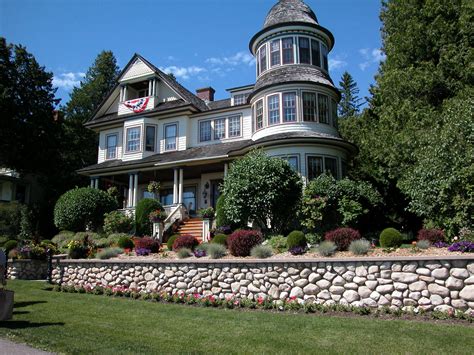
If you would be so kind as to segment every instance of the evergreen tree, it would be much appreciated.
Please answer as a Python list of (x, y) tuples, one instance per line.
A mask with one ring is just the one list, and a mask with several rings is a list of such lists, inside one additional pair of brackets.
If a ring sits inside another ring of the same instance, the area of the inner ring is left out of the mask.
[(338, 114), (339, 118), (344, 119), (355, 116), (359, 114), (362, 100), (358, 97), (359, 91), (357, 84), (349, 72), (345, 71), (343, 74), (339, 83), (341, 94), (341, 100), (339, 104), (338, 110)]

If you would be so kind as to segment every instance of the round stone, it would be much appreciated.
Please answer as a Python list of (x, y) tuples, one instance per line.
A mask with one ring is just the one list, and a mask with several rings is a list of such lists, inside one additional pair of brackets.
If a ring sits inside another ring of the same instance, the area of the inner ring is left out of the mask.
[(465, 301), (472, 302), (474, 301), (474, 285), (470, 285), (466, 286), (461, 290), (459, 295), (461, 299), (464, 299)]
[[(437, 284), (432, 284), (428, 285), (428, 291), (432, 294), (441, 295), (439, 296), (445, 297), (449, 296), (449, 289), (445, 287), (441, 286)], [(474, 292), (474, 289), (473, 290)], [(473, 295), (474, 297), (474, 294)]]

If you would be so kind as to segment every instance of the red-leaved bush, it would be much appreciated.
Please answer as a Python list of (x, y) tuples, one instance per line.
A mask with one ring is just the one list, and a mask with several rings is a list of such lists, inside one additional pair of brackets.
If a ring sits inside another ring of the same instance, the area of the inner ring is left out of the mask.
[(145, 237), (135, 237), (133, 240), (135, 248), (136, 249), (149, 249), (152, 253), (156, 253), (160, 250), (160, 245), (159, 241), (148, 236), (143, 236)]
[(193, 250), (194, 250), (195, 247), (199, 245), (199, 241), (193, 236), (191, 235), (182, 235), (175, 240), (173, 244), (173, 250), (175, 251), (183, 248), (187, 248)]
[(227, 241), (227, 245), (230, 252), (233, 256), (249, 256), (250, 252), (253, 247), (262, 243), (263, 239), (261, 232), (254, 230), (238, 230), (233, 233), (228, 237)]
[(325, 235), (325, 240), (331, 241), (335, 243), (338, 251), (343, 251), (347, 250), (351, 242), (355, 240), (361, 239), (361, 235), (357, 230), (350, 228), (339, 228), (332, 231), (327, 232)]
[(432, 244), (439, 242), (444, 242), (445, 240), (445, 235), (443, 230), (437, 229), (422, 229), (418, 231), (417, 239), (418, 241), (423, 240), (427, 240)]

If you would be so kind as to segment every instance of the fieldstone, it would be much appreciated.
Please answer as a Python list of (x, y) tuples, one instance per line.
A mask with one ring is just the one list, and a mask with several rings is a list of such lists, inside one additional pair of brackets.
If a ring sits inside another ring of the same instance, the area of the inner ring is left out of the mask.
[(187, 287), (187, 283), (183, 282), (178, 282), (176, 285), (177, 288), (180, 289), (186, 289)]
[(378, 304), (382, 306), (385, 306), (390, 304), (390, 301), (384, 296), (380, 296), (379, 301), (378, 299)]
[(248, 285), (248, 289), (250, 292), (254, 292), (256, 293), (260, 292), (260, 288), (255, 286), (255, 285), (251, 283), (251, 284)]
[(303, 292), (307, 295), (315, 295), (317, 294), (319, 290), (318, 286), (315, 285), (310, 283), (304, 287)]
[(368, 272), (370, 274), (374, 274), (379, 272), (379, 266), (375, 265), (371, 265), (370, 267), (369, 265)]
[(468, 271), (470, 274), (474, 274), (474, 263), (471, 263), (466, 266), (466, 267)]
[(317, 273), (312, 272), (308, 277), (308, 281), (311, 283), (315, 283), (317, 281), (321, 279), (321, 275)]
[(376, 291), (381, 294), (385, 294), (390, 293), (394, 290), (394, 286), (390, 284), (388, 285), (381, 285), (377, 287), (376, 286)]
[(418, 304), (424, 306), (431, 305), (431, 303), (430, 299), (426, 298), (427, 297), (422, 297), (422, 298), (418, 300)]
[(408, 289), (408, 285), (404, 283), (396, 282), (394, 282), (394, 286), (395, 290), (402, 291), (406, 290)]
[(402, 299), (403, 297), (402, 292), (398, 291), (394, 291), (392, 294), (392, 297), (398, 299)]
[(382, 270), (380, 273), (380, 277), (386, 279), (391, 277), (391, 275), (392, 271), (390, 270)]
[(328, 272), (325, 273), (323, 277), (325, 279), (331, 281), (338, 275), (334, 273), (332, 273), (328, 271)]
[(295, 280), (295, 285), (302, 288), (303, 287), (305, 286), (310, 282), (306, 279), (300, 279), (296, 281)]
[[(428, 287), (428, 291), (432, 294), (440, 295), (441, 296), (445, 297), (449, 296), (449, 289), (445, 287), (441, 286), (437, 284), (429, 284)], [(474, 289), (473, 290), (474, 292)], [(474, 297), (474, 294), (473, 295)]]
[(380, 285), (394, 284), (392, 283), (394, 282), (390, 279), (378, 278), (377, 280)]
[(421, 291), (427, 289), (427, 287), (426, 282), (422, 281), (416, 281), (418, 282), (411, 283), (409, 286), (409, 290), (412, 291)]
[(306, 268), (302, 270), (300, 274), (300, 276), (304, 278), (308, 277), (311, 273), (311, 269), (307, 268)]
[(337, 276), (332, 282), (333, 285), (338, 286), (343, 286), (346, 282), (341, 276)]
[(391, 276), (392, 280), (399, 282), (406, 283), (410, 283), (414, 282), (418, 280), (418, 275), (416, 274), (405, 272), (393, 272)]
[(417, 306), (418, 304), (419, 303), (415, 300), (409, 298), (405, 298), (403, 301), (404, 306), (410, 307), (411, 306)]
[(144, 278), (146, 281), (150, 281), (154, 279), (154, 277), (152, 273), (149, 272), (145, 274)]
[(381, 295), (377, 291), (374, 291), (370, 294), (370, 298), (376, 301), (378, 301)]
[(374, 281), (366, 281), (365, 284), (370, 290), (374, 290), (378, 285), (378, 281), (372, 280)]
[(291, 275), (296, 275), (300, 273), (301, 272), (297, 269), (292, 267), (289, 267), (287, 270), (288, 274)]
[(415, 300), (419, 300), (422, 296), (423, 295), (419, 292), (410, 292), (408, 296), (410, 298)]
[(354, 275), (355, 277), (355, 273), (356, 272), (348, 270), (350, 271), (346, 271), (342, 276), (345, 280), (349, 282), (353, 281)]
[(460, 290), (462, 289), (464, 285), (463, 280), (460, 279), (452, 276), (450, 276), (446, 281), (446, 282), (445, 286), (451, 290)]
[(329, 292), (330, 292), (334, 295), (340, 295), (344, 293), (345, 289), (343, 287), (339, 286), (332, 286), (329, 288)]
[(360, 287), (355, 283), (346, 283), (345, 285), (344, 283), (344, 288), (346, 289), (355, 290), (356, 290)]
[(435, 311), (443, 312), (448, 313), (446, 312), (451, 312), (453, 311), (453, 307), (452, 307), (448, 305), (439, 305), (435, 307), (434, 310)]
[(422, 290), (421, 293), (422, 296), (425, 297), (429, 297), (430, 293), (428, 290)]
[(358, 301), (360, 297), (359, 298), (359, 294), (355, 291), (351, 290), (348, 290), (344, 292), (343, 295), (342, 295), (345, 300), (347, 300), (347, 302), (351, 303), (355, 301)]
[(415, 272), (418, 266), (418, 263), (416, 262), (410, 262), (402, 267), (402, 271), (404, 272), (408, 272), (412, 273)]
[(327, 290), (323, 290), (317, 294), (317, 298), (320, 299), (329, 300), (331, 299), (331, 295), (329, 291)]
[(396, 306), (394, 307), (399, 308), (403, 306), (402, 300), (398, 299), (392, 299), (392, 306)]
[(273, 284), (268, 292), (269, 296), (273, 298), (274, 299), (278, 299), (280, 296), (280, 292), (277, 286), (274, 285)]
[(441, 279), (443, 280), (448, 278), (449, 276), (449, 270), (446, 268), (438, 268), (433, 270), (432, 271), (431, 276), (435, 277), (437, 279)]
[(420, 275), (419, 278), (422, 281), (424, 281), (428, 283), (431, 283), (435, 281), (435, 278), (430, 276), (426, 276)]
[(372, 292), (372, 290), (366, 286), (360, 286), (358, 289), (358, 294), (363, 298), (368, 298)]
[(168, 269), (167, 268), (164, 272), (165, 276), (168, 277), (172, 277), (174, 275), (173, 271), (172, 271)]
[(468, 308), (468, 305), (466, 301), (461, 299), (456, 299), (451, 301), (451, 304), (454, 308), (463, 310)]
[(474, 300), (474, 285), (467, 285), (469, 286), (465, 286), (460, 292), (459, 296), (466, 301), (471, 302), (473, 302)]
[(434, 306), (436, 306), (440, 305), (444, 303), (443, 298), (440, 296), (435, 294), (430, 297), (431, 304)]
[(402, 264), (397, 262), (395, 263), (393, 263), (391, 267), (391, 270), (395, 272), (400, 272), (402, 269)]
[(323, 279), (324, 280), (320, 280), (316, 282), (316, 285), (321, 289), (326, 289), (330, 287), (331, 285), (332, 284), (328, 281)]
[(441, 264), (434, 262), (427, 262), (426, 264), (425, 262), (425, 267), (431, 270), (433, 270), (441, 268), (442, 266)]
[(368, 280), (364, 277), (355, 276), (353, 279), (353, 283), (354, 282), (359, 285), (363, 285)]
[(281, 292), (280, 295), (280, 300), (285, 300), (287, 299), (289, 295), (288, 292)]
[(146, 288), (147, 291), (155, 291), (157, 289), (158, 285), (159, 284), (155, 281), (151, 281), (147, 283)]
[(373, 308), (378, 306), (377, 302), (374, 300), (370, 298), (365, 298), (361, 300), (361, 304), (365, 306), (371, 307)]
[(474, 283), (474, 276), (470, 276), (470, 277), (465, 280), (464, 279), (464, 284), (467, 285), (473, 285)]
[(293, 288), (292, 289), (290, 293), (290, 299), (291, 297), (302, 298), (304, 295), (303, 290), (301, 289), (302, 288), (297, 286)]
[(211, 291), (214, 295), (220, 294), (222, 290), (222, 288), (218, 287), (213, 287), (212, 286)]
[(368, 272), (367, 271), (367, 267), (363, 265), (360, 265), (356, 267), (355, 272), (356, 276), (360, 277), (364, 277), (367, 276)]
[(334, 264), (333, 267), (334, 271), (339, 274), (341, 275), (345, 272), (346, 272), (347, 269), (346, 268), (343, 264)]
[(106, 273), (104, 277), (105, 280), (109, 282), (113, 279), (113, 277), (110, 273)]

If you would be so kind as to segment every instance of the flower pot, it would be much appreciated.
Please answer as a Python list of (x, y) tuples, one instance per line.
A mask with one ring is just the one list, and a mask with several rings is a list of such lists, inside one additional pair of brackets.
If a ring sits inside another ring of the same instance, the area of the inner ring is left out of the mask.
[(14, 303), (14, 292), (12, 291), (4, 290), (0, 290), (0, 321), (3, 321), (8, 320), (12, 318), (13, 307)]

